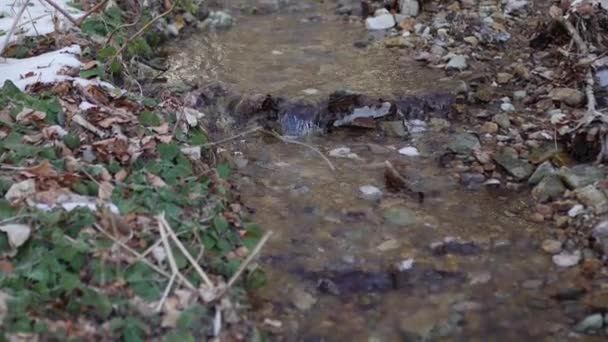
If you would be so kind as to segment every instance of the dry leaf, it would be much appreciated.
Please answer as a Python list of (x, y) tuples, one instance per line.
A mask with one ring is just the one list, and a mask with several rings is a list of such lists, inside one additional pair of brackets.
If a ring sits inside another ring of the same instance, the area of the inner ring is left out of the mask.
[(561, 18), (563, 15), (563, 11), (560, 7), (553, 5), (552, 5), (549, 10), (549, 12), (550, 16), (554, 19), (561, 19)]
[(58, 174), (54, 167), (48, 160), (44, 160), (44, 161), (37, 165), (33, 167), (27, 169), (27, 172), (37, 177), (43, 177), (47, 178), (56, 177)]
[(150, 127), (150, 129), (159, 134), (167, 134), (169, 131), (169, 124), (166, 122), (156, 127)]
[(127, 178), (128, 174), (126, 170), (122, 169), (115, 174), (114, 179), (119, 182), (122, 182)]
[(32, 109), (28, 108), (24, 108), (21, 112), (17, 114), (16, 119), (17, 122), (27, 124), (25, 123), (30, 123), (34, 121), (39, 121), (44, 120), (45, 116), (46, 118), (46, 113), (40, 111), (36, 111)]
[(5, 195), (5, 199), (12, 202), (28, 198), (36, 193), (36, 183), (34, 179), (29, 179), (12, 185)]
[(146, 179), (148, 183), (152, 186), (157, 187), (162, 187), (167, 186), (163, 179), (151, 173), (147, 172), (146, 173)]
[[(9, 274), (14, 272), (14, 264), (7, 260), (0, 260), (0, 272), (4, 273)], [(0, 321), (0, 325), (1, 327), (1, 323)]]
[(93, 61), (87, 62), (87, 63), (83, 65), (82, 70), (89, 70), (94, 68), (98, 66), (99, 64), (100, 63), (96, 60), (91, 60)]
[(6, 224), (4, 225), (0, 225), (0, 230), (6, 233), (8, 237), (9, 244), (11, 248), (16, 249), (22, 245), (28, 240), (31, 233), (31, 228), (24, 224)]
[(98, 197), (99, 199), (103, 200), (107, 200), (111, 198), (114, 188), (114, 187), (110, 182), (104, 181), (99, 184)]

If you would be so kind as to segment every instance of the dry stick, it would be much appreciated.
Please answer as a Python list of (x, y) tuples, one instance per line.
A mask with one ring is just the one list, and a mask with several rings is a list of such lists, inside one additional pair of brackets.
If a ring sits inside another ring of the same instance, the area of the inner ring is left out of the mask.
[(1, 56), (4, 52), (5, 48), (8, 46), (10, 39), (14, 32), (17, 26), (20, 19), (30, 2), (30, 0), (26, 0), (16, 16), (11, 27), (11, 28), (7, 34), (3, 45), (0, 50), (0, 54)]
[(254, 128), (238, 134), (218, 141), (206, 143), (200, 146), (203, 147), (209, 147), (217, 145), (237, 139), (244, 136), (258, 131), (263, 130), (263, 128), (259, 126), (254, 127)]
[(329, 159), (320, 151), (316, 148), (311, 145), (295, 140), (289, 139), (282, 136), (273, 131), (269, 131), (265, 130), (263, 131), (271, 135), (272, 135), (283, 142), (286, 143), (294, 144), (306, 147), (310, 149), (315, 152), (323, 158), (328, 165), (329, 167), (332, 171), (336, 171), (336, 169)]
[(166, 300), (169, 294), (173, 284), (177, 275), (177, 273), (173, 273), (171, 277), (167, 286), (164, 291), (160, 301), (155, 310), (156, 312), (160, 312), (164, 303)]
[[(137, 38), (141, 35), (153, 24), (165, 16), (171, 13), (174, 9), (175, 8), (178, 1), (174, 1), (174, 2), (171, 8), (157, 16), (151, 20), (147, 23), (124, 43), (121, 47), (114, 55), (111, 59), (111, 60), (115, 59), (118, 55), (120, 55), (132, 40)], [(45, 1), (49, 1), (51, 0), (47, 0)]]
[(160, 232), (162, 243), (163, 243), (169, 264), (172, 271), (172, 276), (164, 292), (160, 302), (155, 311), (160, 311), (164, 302), (170, 291), (172, 286), (173, 281), (177, 275), (184, 281), (187, 282), (187, 279), (180, 273), (172, 251), (171, 247), (167, 238), (167, 233), (165, 229), (163, 224), (159, 220), (158, 227)]
[(163, 224), (166, 231), (182, 253), (188, 260), (194, 268), (205, 283), (211, 288), (215, 287), (207, 275), (198, 264), (181, 242), (166, 220), (163, 213), (156, 218)]
[(57, 4), (52, 0), (43, 0), (53, 7), (77, 27), (80, 25), (79, 21), (73, 18), (67, 11)]
[(272, 234), (272, 230), (265, 233), (265, 234), (258, 243), (254, 249), (243, 262), (233, 276), (231, 277), (226, 286), (226, 290), (228, 289), (235, 283), (246, 268), (260, 251)]

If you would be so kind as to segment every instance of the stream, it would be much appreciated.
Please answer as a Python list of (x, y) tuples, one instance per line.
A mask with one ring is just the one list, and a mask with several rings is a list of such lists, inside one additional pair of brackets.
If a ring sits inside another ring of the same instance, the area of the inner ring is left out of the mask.
[[(259, 258), (268, 278), (267, 284), (253, 295), (253, 320), (275, 340), (304, 341), (407, 341), (432, 340), (485, 341), (569, 340), (569, 327), (579, 316), (580, 307), (568, 300), (555, 300), (555, 287), (573, 281), (575, 275), (556, 267), (538, 245), (549, 235), (544, 226), (527, 219), (534, 204), (525, 189), (517, 192), (487, 186), (467, 187), (438, 162), (454, 135), (467, 129), (459, 122), (447, 122), (447, 127), (427, 121), (427, 129), (406, 139), (386, 136), (377, 130), (338, 130), (330, 134), (305, 136), (299, 139), (325, 153), (344, 146), (351, 150), (350, 158), (329, 157), (336, 172), (317, 153), (305, 147), (251, 134), (222, 147), (238, 161), (238, 188), (243, 202), (252, 213), (252, 220), (274, 233)], [(312, 102), (342, 88), (375, 96), (401, 96), (454, 88), (456, 78), (447, 78), (444, 71), (421, 67), (401, 49), (386, 49), (382, 43), (372, 43), (362, 22), (333, 17), (332, 2), (297, 1), (295, 7), (264, 15), (235, 14), (236, 24), (229, 30), (196, 33), (184, 41), (173, 42), (168, 48), (174, 66), (167, 75), (170, 81), (183, 81), (202, 85), (221, 80), (243, 93), (256, 92)], [(384, 170), (387, 159), (399, 167), (415, 189), (424, 193), (424, 201), (401, 193), (391, 193), (385, 186)], [(371, 199), (361, 195), (361, 186), (376, 186), (383, 195)], [(231, 2), (233, 14), (246, 12), (242, 7), (252, 1)], [(416, 147), (419, 156), (404, 155), (397, 152), (404, 147)]]

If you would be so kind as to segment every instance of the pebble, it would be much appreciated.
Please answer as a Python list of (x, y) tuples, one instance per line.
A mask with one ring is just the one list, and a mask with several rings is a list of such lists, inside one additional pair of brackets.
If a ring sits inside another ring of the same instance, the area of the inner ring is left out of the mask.
[(378, 16), (372, 17), (366, 19), (366, 28), (369, 30), (382, 30), (389, 29), (395, 26), (395, 21), (393, 15), (389, 14), (382, 14)]
[(574, 328), (575, 331), (585, 333), (599, 330), (602, 328), (604, 321), (602, 313), (596, 313), (586, 317), (577, 324)]
[(521, 101), (525, 99), (527, 95), (527, 94), (526, 90), (519, 90), (513, 92), (513, 99), (516, 101)]
[(480, 130), (482, 134), (483, 133), (490, 134), (494, 134), (498, 132), (498, 128), (499, 128), (498, 124), (494, 122), (487, 122), (483, 124)]
[(420, 154), (419, 152), (416, 147), (407, 146), (400, 149), (398, 150), (399, 154), (412, 157), (421, 155)]
[(582, 103), (585, 97), (582, 91), (576, 89), (568, 88), (555, 88), (549, 93), (549, 97), (553, 100), (562, 102), (570, 106), (576, 106)]
[(310, 309), (317, 301), (317, 299), (307, 292), (300, 289), (296, 289), (293, 293), (292, 302), (298, 309), (302, 311), (306, 311)]
[(374, 186), (370, 185), (364, 185), (359, 188), (359, 189), (361, 193), (361, 197), (366, 200), (372, 201), (376, 201), (382, 197), (382, 191), (378, 188)]
[(329, 156), (339, 158), (355, 159), (359, 159), (358, 155), (355, 153), (351, 152), (350, 148), (346, 147), (341, 147), (334, 149), (329, 152)]
[(505, 102), (500, 105), (501, 110), (505, 112), (514, 112), (516, 110), (512, 103), (506, 102)]
[(455, 55), (450, 58), (450, 59), (446, 66), (446, 69), (451, 70), (463, 70), (468, 68), (467, 59), (466, 61), (466, 56), (462, 55)]
[(560, 267), (571, 267), (576, 265), (581, 261), (582, 255), (581, 257), (581, 252), (577, 250), (571, 253), (566, 251), (564, 251), (559, 254), (553, 255), (552, 259), (555, 264)]
[(541, 247), (546, 253), (553, 254), (557, 254), (561, 252), (562, 250), (562, 244), (560, 241), (552, 239), (547, 239), (542, 242)]
[(568, 210), (568, 216), (573, 218), (576, 217), (584, 212), (584, 206), (580, 204), (575, 204), (577, 205), (572, 206), (572, 208)]
[(393, 239), (390, 239), (383, 242), (379, 245), (377, 247), (378, 250), (382, 251), (386, 251), (394, 249), (399, 248), (400, 244), (397, 240)]

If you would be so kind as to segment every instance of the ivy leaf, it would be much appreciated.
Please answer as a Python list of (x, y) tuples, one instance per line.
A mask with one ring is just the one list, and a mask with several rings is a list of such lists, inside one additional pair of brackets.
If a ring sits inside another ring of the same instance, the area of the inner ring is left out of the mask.
[(226, 179), (230, 176), (231, 172), (231, 169), (229, 165), (227, 164), (221, 164), (217, 166), (217, 170), (218, 174), (222, 179)]
[(161, 122), (159, 116), (155, 113), (151, 111), (144, 111), (140, 113), (139, 114), (139, 121), (142, 125), (150, 127), (160, 126)]

